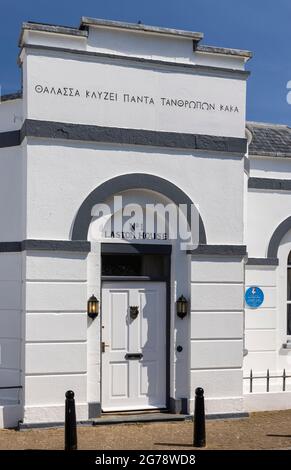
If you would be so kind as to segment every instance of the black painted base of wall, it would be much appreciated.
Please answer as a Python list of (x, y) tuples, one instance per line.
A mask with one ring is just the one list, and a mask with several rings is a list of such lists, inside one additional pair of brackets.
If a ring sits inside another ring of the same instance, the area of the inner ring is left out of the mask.
[[(172, 422), (193, 421), (193, 415), (186, 414), (154, 413), (146, 413), (144, 414), (140, 414), (129, 416), (111, 416), (93, 419), (86, 421), (77, 422), (77, 426), (116, 425), (122, 425), (132, 423), (147, 423), (149, 424), (155, 422)], [(64, 428), (64, 422), (50, 423), (34, 423), (26, 424), (20, 423), (18, 429), (20, 431), (25, 431), (31, 429), (41, 429), (60, 428)], [(236, 413), (226, 413), (206, 415), (206, 420), (222, 420), (245, 419), (249, 417), (249, 413), (245, 412), (238, 412)]]
[(92, 403), (88, 403), (88, 418), (90, 419), (99, 418), (101, 415), (101, 404), (98, 402), (90, 402)]
[(170, 397), (169, 402), (169, 409), (170, 413), (177, 414), (181, 414), (186, 415), (188, 412), (188, 399), (186, 398), (182, 398), (178, 399)]

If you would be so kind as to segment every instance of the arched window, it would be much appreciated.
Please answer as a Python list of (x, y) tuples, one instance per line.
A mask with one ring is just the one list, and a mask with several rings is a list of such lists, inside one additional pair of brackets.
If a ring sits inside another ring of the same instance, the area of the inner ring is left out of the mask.
[(290, 336), (291, 336), (291, 252), (290, 252), (288, 257), (287, 266), (287, 335)]

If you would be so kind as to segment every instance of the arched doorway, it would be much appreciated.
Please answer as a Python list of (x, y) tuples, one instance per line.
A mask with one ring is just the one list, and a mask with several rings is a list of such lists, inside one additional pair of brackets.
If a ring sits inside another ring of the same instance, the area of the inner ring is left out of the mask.
[[(143, 232), (143, 228), (134, 228), (134, 236), (130, 238), (116, 235), (115, 230), (106, 230), (110, 220), (121, 209), (114, 206), (114, 197), (122, 196), (124, 204), (138, 204), (142, 209), (142, 218), (146, 204), (171, 204), (177, 206), (184, 204), (188, 209), (184, 215), (187, 223), (191, 220), (191, 208), (193, 204), (189, 197), (173, 184), (159, 177), (148, 175), (133, 174), (118, 177), (103, 183), (90, 194), (79, 209), (72, 231), (72, 239), (77, 240), (89, 240), (92, 246), (98, 245), (100, 249), (100, 272), (95, 275), (100, 277), (101, 319), (100, 317), (100, 360), (96, 360), (95, 365), (100, 362), (102, 411), (134, 410), (158, 408), (169, 408), (172, 398), (178, 395), (187, 397), (189, 392), (190, 318), (183, 320), (177, 319), (175, 312), (175, 302), (178, 296), (182, 294), (190, 298), (190, 261), (186, 251), (181, 251), (179, 238), (174, 240), (169, 237), (171, 223), (167, 220), (162, 234), (155, 225), (150, 233), (150, 237), (137, 236), (137, 232)], [(100, 204), (106, 205), (109, 209), (102, 234), (98, 229)], [(199, 232), (199, 244), (206, 244), (206, 237), (203, 223), (200, 217)], [(184, 346), (177, 351), (173, 345), (178, 342)], [(90, 341), (96, 341), (96, 337), (91, 334)]]

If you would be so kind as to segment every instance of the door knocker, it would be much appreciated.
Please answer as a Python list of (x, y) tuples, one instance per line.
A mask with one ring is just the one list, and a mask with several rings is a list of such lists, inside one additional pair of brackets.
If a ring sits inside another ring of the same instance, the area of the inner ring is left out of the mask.
[(134, 320), (135, 319), (136, 319), (139, 313), (139, 307), (137, 306), (131, 306), (129, 307), (130, 311), (130, 318)]

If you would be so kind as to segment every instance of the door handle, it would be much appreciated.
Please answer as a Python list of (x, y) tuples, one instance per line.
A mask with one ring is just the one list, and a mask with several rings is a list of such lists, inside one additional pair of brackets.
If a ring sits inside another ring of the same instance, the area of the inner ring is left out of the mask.
[(130, 314), (130, 318), (134, 320), (135, 319), (136, 319), (139, 314), (139, 306), (130, 306), (129, 308)]
[(135, 360), (135, 359), (139, 360), (143, 358), (143, 354), (141, 353), (128, 353), (125, 355), (125, 359), (130, 360)]
[(110, 344), (105, 344), (105, 342), (102, 342), (101, 345), (101, 352), (104, 353), (105, 352), (105, 348), (110, 346), (108, 345)]

